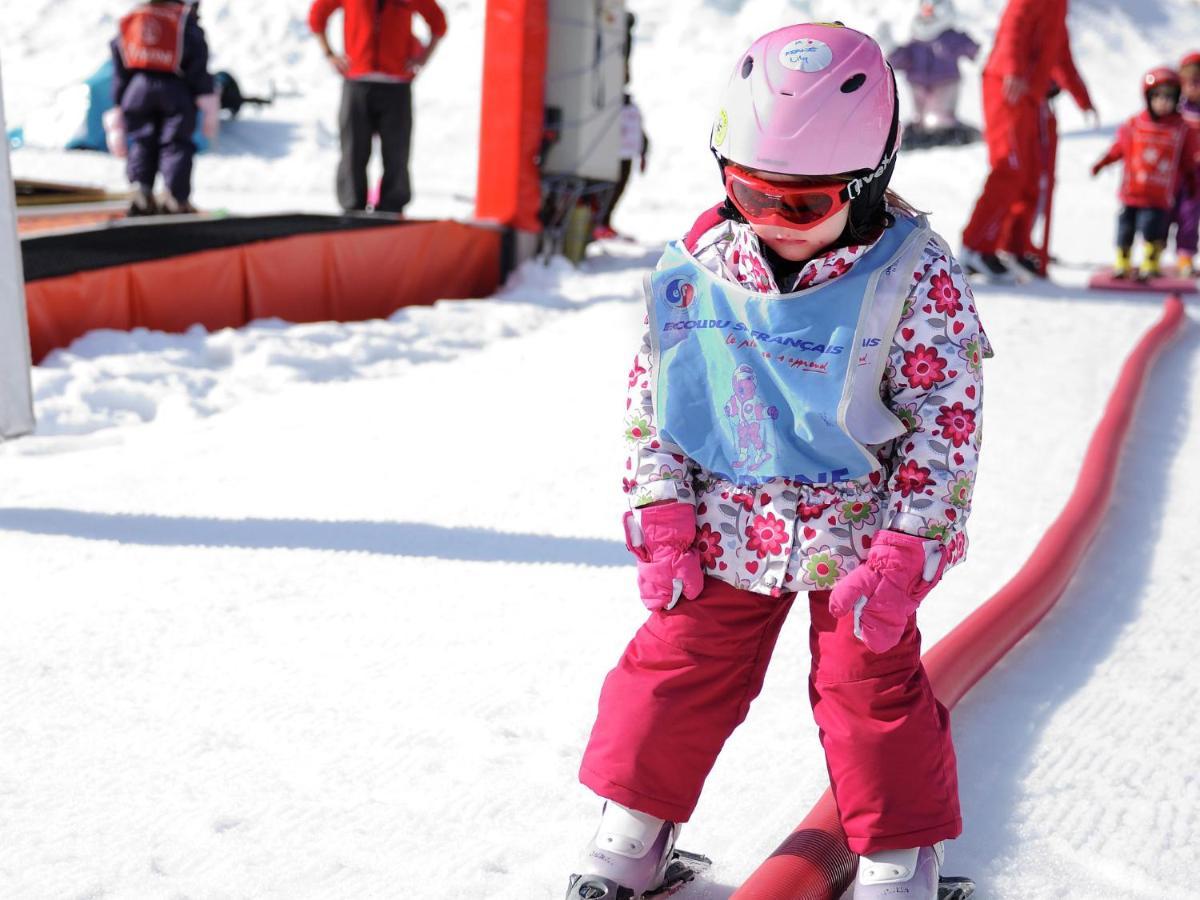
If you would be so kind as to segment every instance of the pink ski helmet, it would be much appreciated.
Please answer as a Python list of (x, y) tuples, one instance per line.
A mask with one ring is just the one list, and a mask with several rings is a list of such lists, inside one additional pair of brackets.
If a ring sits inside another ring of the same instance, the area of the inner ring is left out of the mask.
[(797, 175), (835, 175), (861, 173), (851, 190), (851, 197), (863, 196), (872, 206), (882, 200), (900, 143), (895, 78), (878, 44), (868, 35), (839, 24), (809, 23), (785, 27), (760, 37), (742, 54), (726, 86), (711, 134), (710, 147), (720, 160), (770, 172)]

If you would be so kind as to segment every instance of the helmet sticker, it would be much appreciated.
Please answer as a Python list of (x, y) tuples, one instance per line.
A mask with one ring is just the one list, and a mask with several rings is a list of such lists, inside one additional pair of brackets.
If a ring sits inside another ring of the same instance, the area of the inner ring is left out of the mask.
[(813, 39), (798, 39), (789, 43), (780, 51), (779, 58), (781, 64), (790, 69), (810, 73), (820, 72), (828, 67), (833, 61), (833, 54), (829, 46), (821, 41)]
[(727, 137), (729, 122), (728, 112), (722, 108), (719, 113), (714, 127), (713, 138), (713, 144), (716, 146), (721, 146)]

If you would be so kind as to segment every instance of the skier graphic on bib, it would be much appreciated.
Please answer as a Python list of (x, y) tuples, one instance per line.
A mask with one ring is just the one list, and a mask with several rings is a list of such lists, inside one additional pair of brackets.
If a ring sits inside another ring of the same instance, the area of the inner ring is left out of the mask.
[(725, 413), (731, 421), (735, 445), (738, 451), (738, 458), (732, 462), (732, 467), (751, 474), (774, 456), (771, 450), (773, 432), (768, 423), (778, 419), (779, 413), (777, 407), (764, 404), (758, 397), (758, 384), (753, 369), (747, 365), (739, 365), (733, 376), (733, 393), (725, 407)]

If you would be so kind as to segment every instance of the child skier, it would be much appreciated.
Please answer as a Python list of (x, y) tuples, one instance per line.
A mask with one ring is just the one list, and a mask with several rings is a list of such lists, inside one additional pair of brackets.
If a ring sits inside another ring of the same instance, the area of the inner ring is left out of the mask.
[[(1196, 273), (1195, 256), (1200, 238), (1200, 177), (1188, 184), (1185, 180), (1181, 187), (1173, 217), (1176, 228), (1175, 241), (1177, 263), (1180, 277), (1191, 277)], [(1184, 120), (1200, 142), (1200, 52), (1192, 52), (1181, 60), (1179, 69), (1182, 98), (1179, 109)]]
[(906, 141), (915, 136), (925, 145), (959, 140), (967, 134), (956, 116), (960, 83), (959, 60), (963, 58), (975, 59), (980, 47), (969, 35), (955, 28), (955, 11), (951, 0), (921, 0), (912, 24), (912, 41), (897, 48), (889, 55), (888, 61), (896, 71), (904, 72), (912, 92), (916, 113), (914, 122), (906, 128)]
[(629, 373), (626, 540), (637, 561), (640, 596), (652, 612), (602, 686), (598, 716), (580, 768), (581, 781), (606, 800), (599, 827), (568, 887), (568, 898), (637, 897), (663, 883), (681, 823), (689, 819), (718, 752), (758, 694), (780, 627), (798, 592), (808, 592), (813, 657), (809, 692), (850, 848), (863, 856), (854, 896), (866, 900), (900, 889), (913, 900), (935, 898), (943, 844), (962, 830), (948, 712), (934, 698), (921, 663), (915, 610), (949, 566), (962, 559), (980, 437), (983, 357), (991, 354), (968, 286), (944, 241), (888, 188), (900, 144), (894, 76), (871, 37), (838, 25), (804, 23), (763, 35), (739, 58), (716, 116), (710, 143), (720, 168), (726, 201), (701, 216), (684, 241), (669, 244), (647, 287), (649, 331)]
[(1123, 207), (1118, 217), (1116, 262), (1112, 274), (1119, 279), (1131, 275), (1131, 253), (1135, 235), (1140, 232), (1144, 243), (1143, 258), (1137, 275), (1144, 280), (1160, 275), (1160, 255), (1167, 238), (1171, 214), (1182, 184), (1194, 184), (1200, 151), (1196, 133), (1189, 129), (1177, 109), (1181, 93), (1180, 76), (1171, 68), (1161, 67), (1148, 71), (1142, 79), (1146, 110), (1130, 118), (1119, 128), (1114, 142), (1106, 154), (1091, 167), (1093, 177), (1109, 165), (1119, 160), (1125, 165), (1119, 197)]
[[(194, 212), (190, 200), (193, 160), (196, 149), (193, 141), (198, 109), (203, 112), (202, 132), (210, 142), (216, 139), (219, 126), (219, 99), (208, 70), (208, 47), (193, 4), (179, 0), (152, 0), (141, 4), (120, 20), (119, 34), (111, 43), (114, 66), (113, 97), (115, 108), (111, 121), (110, 146), (118, 155), (127, 151), (127, 175), (134, 192), (130, 215), (148, 215), (159, 211), (173, 214)], [(167, 190), (160, 204), (155, 201), (153, 191), (155, 179), (160, 170)]]

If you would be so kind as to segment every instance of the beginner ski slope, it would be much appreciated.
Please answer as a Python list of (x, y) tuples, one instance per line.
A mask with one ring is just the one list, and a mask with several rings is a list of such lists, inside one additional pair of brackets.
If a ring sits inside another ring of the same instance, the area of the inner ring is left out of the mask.
[[(555, 897), (593, 823), (597, 802), (573, 780), (601, 678), (643, 615), (617, 530), (623, 373), (641, 322), (634, 284), (626, 295), (553, 316), (537, 331), (388, 377), (298, 386), (245, 399), (221, 415), (98, 432), (72, 453), (63, 439), (33, 439), (0, 449), (6, 485), (0, 512), (6, 689), (1, 692), (3, 895), (18, 897)], [(1195, 715), (1189, 679), (1193, 641), (1188, 530), (1184, 464), (1199, 448), (1192, 407), (1166, 389), (1145, 408), (1122, 472), (1111, 524), (1060, 607), (1014, 657), (960, 705), (956, 718), (967, 832), (951, 850), (954, 869), (974, 873), (989, 898), (1146, 896), (1187, 876), (1198, 835), (1194, 778)], [(981, 297), (999, 353), (988, 373), (988, 453), (981, 473), (971, 563), (954, 572), (922, 612), (927, 640), (936, 640), (1011, 573), (1060, 506), (1116, 365), (1156, 308), (1141, 303), (1078, 301), (1073, 307), (992, 292)], [(714, 856), (713, 882), (689, 893), (725, 898), (824, 789), (825, 771), (805, 702), (806, 634), (801, 614), (787, 624), (763, 695), (719, 762), (685, 844)], [(1082, 310), (1104, 317), (1106, 329), (1055, 357), (1027, 329), (1030, 316), (1064, 330)], [(1194, 384), (1195, 331), (1166, 355), (1152, 387)], [(1055, 385), (1043, 411), (1028, 408), (1038, 385)]]
[[(710, 97), (733, 53), (768, 22), (829, 15), (822, 3), (711, 2), (694, 11), (661, 1), (632, 4), (643, 21), (634, 74), (656, 151), (648, 178), (636, 178), (616, 222), (643, 242), (602, 246), (581, 268), (525, 266), (498, 298), (401, 311), (385, 322), (296, 326), (273, 322), (209, 335), (91, 334), (35, 370), (39, 435), (0, 447), (0, 759), (0, 898), (559, 898), (599, 805), (574, 779), (602, 678), (644, 616), (619, 528), (625, 374), (641, 333), (640, 279), (664, 239), (681, 233), (718, 187), (705, 145)], [(1199, 842), (1196, 580), (1197, 333), (1194, 321), (1154, 370), (1104, 531), (1059, 606), (954, 713), (967, 831), (949, 850), (948, 868), (975, 876), (986, 899), (1160, 897), (1191, 881)], [(1068, 496), (1085, 445), (1125, 355), (1159, 312), (1154, 298), (1084, 292), (1085, 266), (1108, 256), (1117, 177), (1086, 178), (1112, 131), (1086, 132), (1064, 101), (1054, 286), (980, 290), (976, 299), (998, 355), (987, 364), (986, 432), (968, 558), (921, 609), (927, 644), (937, 640), (1016, 570)], [(790, 830), (828, 783), (806, 699), (807, 628), (802, 609), (786, 624), (764, 692), (720, 759), (682, 845), (714, 857), (712, 876), (684, 896), (722, 900)], [(329, 137), (336, 101), (296, 24), (301, 7), (203, 0), (210, 35), (225, 30), (242, 66), (282, 71), (319, 97), (281, 101), (271, 112), (295, 134), (264, 162), (257, 144), (200, 161), (200, 196), (269, 209), (289, 195), (319, 205), (336, 156)], [(1130, 34), (1130, 9), (1075, 1), (1078, 59), (1110, 124), (1136, 107), (1130, 75), (1182, 48), (1188, 4), (1162, 0), (1162, 23)], [(53, 81), (67, 51), (48, 42), (38, 21), (58, 24), (75, 54), (104, 27), (94, 3), (34, 0), (0, 23), (5, 84)], [(982, 147), (904, 155), (895, 183), (955, 244), (984, 170)], [(459, 214), (472, 184), (467, 141), (439, 144), (418, 124), (418, 214)], [(426, 121), (472, 122), (477, 59), (456, 68), (443, 46), (418, 91)], [(119, 185), (113, 160), (25, 148), (12, 158), (22, 176), (77, 166)], [(460, 39), (481, 28), (481, 5), (449, 5)], [(867, 1), (837, 6), (850, 25), (885, 8)], [(694, 86), (681, 90), (679, 46), (687, 46)], [(970, 24), (991, 21), (984, 3), (961, 3)], [(444, 146), (445, 182), (427, 173)]]

